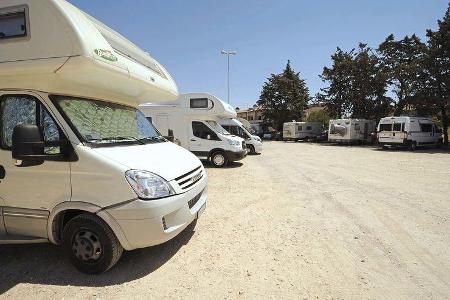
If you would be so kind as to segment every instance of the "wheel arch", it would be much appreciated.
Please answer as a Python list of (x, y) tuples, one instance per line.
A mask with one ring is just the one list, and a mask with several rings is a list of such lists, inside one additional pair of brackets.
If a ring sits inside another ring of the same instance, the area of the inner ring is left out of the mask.
[(104, 221), (111, 229), (114, 233), (124, 249), (129, 250), (131, 247), (127, 239), (120, 226), (114, 218), (100, 207), (91, 203), (81, 202), (65, 202), (56, 206), (52, 211), (49, 217), (47, 226), (48, 238), (51, 243), (59, 245), (61, 242), (61, 236), (64, 225), (73, 218), (84, 213), (88, 213), (96, 215)]

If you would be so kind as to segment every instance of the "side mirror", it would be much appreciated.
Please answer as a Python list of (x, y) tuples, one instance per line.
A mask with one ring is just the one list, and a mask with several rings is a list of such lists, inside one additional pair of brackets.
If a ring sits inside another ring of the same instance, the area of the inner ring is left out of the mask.
[(206, 136), (207, 140), (211, 140), (211, 135), (209, 134)]
[(34, 125), (22, 125), (24, 124), (15, 126), (13, 130), (12, 141), (12, 158), (23, 162), (19, 165), (25, 166), (38, 165), (44, 163), (44, 150), (45, 144), (42, 136), (38, 126)]

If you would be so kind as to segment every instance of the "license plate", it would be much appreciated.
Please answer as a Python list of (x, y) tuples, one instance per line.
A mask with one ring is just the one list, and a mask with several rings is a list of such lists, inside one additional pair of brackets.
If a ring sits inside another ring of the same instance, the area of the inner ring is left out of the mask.
[(206, 204), (205, 202), (199, 210), (198, 209), (197, 215), (197, 219), (199, 218), (202, 213), (203, 213), (206, 208)]

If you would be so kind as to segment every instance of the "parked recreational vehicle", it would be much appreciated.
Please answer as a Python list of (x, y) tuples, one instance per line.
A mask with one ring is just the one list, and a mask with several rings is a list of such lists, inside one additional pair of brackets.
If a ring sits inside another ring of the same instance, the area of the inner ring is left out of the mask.
[(219, 124), (226, 130), (230, 133), (244, 139), (247, 147), (252, 154), (258, 154), (262, 152), (262, 146), (263, 148), (262, 142), (260, 137), (251, 134), (243, 125), (239, 120), (235, 119), (220, 119)]
[(376, 129), (376, 122), (372, 120), (360, 119), (335, 119), (329, 121), (328, 141), (332, 142), (345, 143), (369, 143), (373, 141), (372, 134)]
[(158, 62), (118, 33), (63, 0), (1, 0), (0, 8), (0, 244), (51, 242), (61, 246), (77, 269), (87, 273), (101, 273), (115, 265), (124, 251), (160, 244), (173, 238), (199, 217), (207, 204), (206, 173), (198, 158), (182, 148), (163, 139), (136, 106), (144, 101), (167, 101), (178, 98), (177, 87), (169, 74)]
[(299, 122), (294, 121), (288, 122), (283, 124), (283, 141), (287, 141), (310, 140), (321, 134), (323, 131), (323, 124), (319, 122)]
[(210, 160), (215, 167), (223, 167), (229, 162), (240, 160), (246, 156), (247, 152), (245, 142), (242, 138), (232, 135), (228, 132), (218, 123), (220, 119), (227, 118), (236, 118), (236, 112), (233, 107), (212, 95), (203, 93), (189, 93), (180, 95), (177, 101), (172, 103), (160, 104), (145, 104), (140, 106), (140, 108), (146, 116), (156, 127), (162, 135), (173, 135), (174, 139), (182, 146), (198, 156), (198, 157)]
[(417, 147), (424, 146), (441, 146), (443, 141), (442, 135), (442, 131), (430, 118), (401, 116), (403, 117), (390, 117), (382, 118), (377, 127), (379, 144), (383, 147), (392, 146), (405, 146), (414, 151)]

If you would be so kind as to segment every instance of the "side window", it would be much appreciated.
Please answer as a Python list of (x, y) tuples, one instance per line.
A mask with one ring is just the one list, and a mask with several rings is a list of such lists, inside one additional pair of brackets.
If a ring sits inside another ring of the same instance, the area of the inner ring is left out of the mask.
[(12, 136), (14, 127), (21, 124), (30, 125), (36, 125), (37, 120), (36, 101), (32, 98), (25, 97), (19, 96), (12, 96), (3, 98), (0, 103), (1, 127), (1, 144), (2, 148), (7, 149), (11, 149), (12, 145)]
[(191, 98), (190, 101), (190, 108), (208, 108), (208, 98)]
[(198, 121), (193, 121), (192, 124), (192, 128), (194, 136), (195, 136), (202, 139), (207, 139), (208, 135), (210, 135), (211, 139), (212, 140), (216, 140), (218, 139), (215, 133), (207, 126), (203, 123)]
[(432, 124), (420, 124), (421, 131), (424, 132), (432, 132)]
[(298, 131), (302, 131), (302, 126), (298, 126)]
[(27, 26), (25, 8), (21, 8), (23, 9), (17, 10), (17, 9), (5, 12), (0, 13), (0, 40), (15, 38), (26, 37), (27, 35)]
[(307, 126), (306, 129), (306, 130), (311, 131), (312, 129), (312, 127), (311, 126)]
[[(35, 99), (29, 96), (8, 96), (0, 100), (1, 130), (1, 147), (5, 149), (10, 150), (12, 146), (12, 135), (14, 127), (21, 124), (32, 125), (38, 125), (41, 129), (44, 141), (49, 143), (60, 141), (60, 132), (58, 126), (45, 108)], [(60, 153), (60, 147), (48, 146), (43, 150), (47, 154), (55, 154)]]

